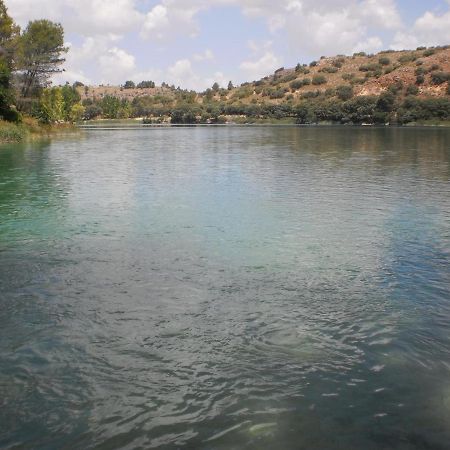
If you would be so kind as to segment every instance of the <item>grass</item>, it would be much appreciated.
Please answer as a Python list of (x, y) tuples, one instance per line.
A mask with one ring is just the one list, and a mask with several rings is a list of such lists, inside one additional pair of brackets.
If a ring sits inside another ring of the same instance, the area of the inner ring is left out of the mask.
[(19, 143), (24, 141), (44, 138), (48, 138), (57, 133), (70, 132), (75, 130), (75, 127), (71, 124), (58, 124), (52, 125), (42, 124), (36, 119), (29, 117), (24, 117), (21, 123), (13, 123), (0, 120), (0, 143)]

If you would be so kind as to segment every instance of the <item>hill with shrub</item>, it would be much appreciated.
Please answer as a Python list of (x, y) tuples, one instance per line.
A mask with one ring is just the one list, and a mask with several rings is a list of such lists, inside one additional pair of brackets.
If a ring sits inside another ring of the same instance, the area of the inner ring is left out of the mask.
[(322, 58), (309, 64), (299, 64), (293, 68), (282, 68), (259, 80), (244, 83), (234, 88), (231, 82), (224, 88), (215, 83), (212, 87), (201, 93), (186, 90), (164, 83), (160, 87), (146, 80), (138, 84), (128, 81), (119, 87), (109, 86), (90, 87), (78, 84), (76, 88), (82, 101), (85, 119), (105, 118), (109, 119), (143, 117), (147, 123), (243, 123), (286, 122), (306, 124), (315, 123), (374, 124), (444, 123), (450, 120), (450, 46), (432, 47), (420, 47), (413, 51), (385, 51), (375, 54), (356, 53), (350, 56), (341, 55)]

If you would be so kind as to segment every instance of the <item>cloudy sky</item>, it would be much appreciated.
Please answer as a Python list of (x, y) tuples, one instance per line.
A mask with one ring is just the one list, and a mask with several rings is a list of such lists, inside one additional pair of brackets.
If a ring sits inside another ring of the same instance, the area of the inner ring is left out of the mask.
[(306, 63), (323, 55), (350, 54), (356, 51), (374, 52), (389, 48), (397, 49), (412, 48), (422, 45), (450, 44), (450, 0), (5, 0), (11, 14), (22, 27), (30, 20), (44, 18), (62, 23), (66, 31), (66, 40), (70, 48), (65, 67), (66, 71), (56, 81), (80, 81), (91, 84), (123, 84), (125, 80), (166, 82), (188, 88), (203, 89), (217, 81), (224, 86), (231, 80), (235, 83), (257, 79), (282, 66), (291, 67), (298, 62)]

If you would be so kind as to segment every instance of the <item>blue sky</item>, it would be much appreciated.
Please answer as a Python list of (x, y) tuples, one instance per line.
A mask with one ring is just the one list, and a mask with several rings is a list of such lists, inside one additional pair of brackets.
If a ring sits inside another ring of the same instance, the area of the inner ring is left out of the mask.
[(136, 81), (147, 80), (162, 81), (192, 89), (204, 89), (216, 81), (225, 86), (230, 79), (236, 84), (264, 76), (281, 66), (292, 67), (298, 62), (309, 62), (323, 55), (350, 54), (356, 51), (374, 52), (388, 48), (399, 49), (433, 45), (450, 44), (450, 0), (176, 0), (5, 0), (11, 14), (23, 27), (30, 20), (44, 17), (62, 23), (66, 31), (66, 40), (70, 47), (64, 73), (55, 78), (55, 82), (80, 81), (91, 84), (122, 84), (129, 79)]

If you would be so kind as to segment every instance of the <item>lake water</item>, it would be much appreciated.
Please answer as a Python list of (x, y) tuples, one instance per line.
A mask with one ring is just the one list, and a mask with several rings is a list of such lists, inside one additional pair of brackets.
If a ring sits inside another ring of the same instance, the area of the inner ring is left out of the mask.
[(303, 128), (289, 127), (196, 127), (188, 128), (87, 129), (81, 136), (22, 146), (5, 146), (0, 149), (0, 447), (8, 449), (297, 449), (355, 450), (386, 449), (449, 449), (450, 436), (450, 129)]

